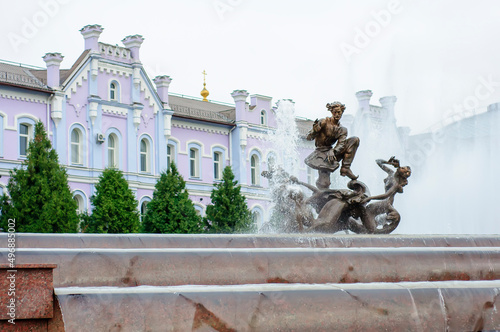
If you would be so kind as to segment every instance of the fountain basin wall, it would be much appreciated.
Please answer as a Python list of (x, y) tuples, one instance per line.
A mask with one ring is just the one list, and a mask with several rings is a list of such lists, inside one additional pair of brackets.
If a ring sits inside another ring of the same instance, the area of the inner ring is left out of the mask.
[[(247, 235), (197, 235), (137, 234), (44, 234), (18, 233), (17, 237), (16, 248), (119, 248), (123, 249), (132, 248), (284, 248), (294, 248), (298, 247), (317, 248), (381, 247), (500, 247), (500, 236), (490, 235), (386, 235), (379, 236), (367, 235), (297, 234), (269, 234)], [(7, 248), (7, 233), (0, 233), (0, 248)]]
[[(16, 234), (16, 264), (57, 264), (53, 272), (54, 298), (54, 317), (46, 323), (47, 331), (251, 331), (415, 330), (428, 331), (500, 330), (500, 316), (498, 311), (500, 288), (500, 238), (495, 236), (388, 236), (279, 235), (148, 235)], [(6, 235), (0, 234), (0, 259), (7, 261)]]
[[(44, 248), (17, 249), (16, 260), (18, 264), (33, 262), (58, 264), (54, 274), (54, 287), (83, 286), (132, 286), (145, 285), (164, 286), (190, 284), (197, 285), (225, 285), (255, 283), (343, 283), (366, 282), (430, 281), (453, 280), (489, 280), (500, 279), (500, 247), (453, 248), (438, 248), (250, 248), (190, 248), (146, 249), (53, 249)], [(8, 251), (1, 248), (0, 259), (6, 260)]]
[(256, 331), (463, 331), (492, 330), (500, 326), (500, 316), (497, 310), (500, 281), (485, 282), (459, 282), (403, 283), (394, 284), (380, 283), (341, 285), (336, 284), (311, 285), (296, 284), (276, 285), (205, 286), (110, 288), (58, 288), (56, 293), (61, 304), (68, 331)]

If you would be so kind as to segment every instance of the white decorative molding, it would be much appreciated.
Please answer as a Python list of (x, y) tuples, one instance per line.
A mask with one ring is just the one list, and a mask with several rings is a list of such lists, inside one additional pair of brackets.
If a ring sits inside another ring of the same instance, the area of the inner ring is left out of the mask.
[(97, 102), (90, 102), (89, 115), (89, 116), (91, 120), (92, 125), (96, 124), (95, 123), (95, 119), (97, 118), (98, 105), (100, 104)]
[(209, 133), (225, 135), (225, 136), (229, 135), (229, 131), (227, 130), (223, 130), (205, 125), (200, 124), (184, 123), (180, 123), (174, 120), (172, 122), (172, 127), (180, 128), (184, 129), (200, 131)]
[(269, 140), (269, 135), (267, 134), (261, 133), (249, 132), (247, 135), (248, 138), (251, 138), (265, 141)]
[(172, 114), (168, 113), (166, 114), (164, 114), (164, 135), (167, 140), (167, 145), (168, 143), (168, 139), (171, 135), (172, 119)]
[(97, 58), (93, 58), (91, 62), (91, 75), (93, 78), (97, 77), (98, 73), (99, 61)]
[(150, 117), (148, 113), (143, 112), (141, 116), (142, 120), (144, 124), (144, 127), (147, 128), (150, 121), (154, 119), (154, 117)]
[(54, 122), (56, 129), (58, 125), (62, 118), (62, 111), (63, 101), (64, 95), (62, 95), (56, 94), (52, 100), (51, 111), (51, 117)]
[(1, 98), (16, 100), (21, 101), (30, 102), (43, 104), (47, 104), (47, 100), (46, 99), (38, 98), (34, 98), (32, 94), (20, 92), (13, 92), (9, 91), (8, 93), (2, 92), (0, 95)]
[(102, 112), (104, 113), (116, 115), (127, 116), (129, 110), (128, 108), (113, 106), (106, 105), (102, 105)]
[(99, 52), (104, 55), (108, 57), (113, 57), (119, 60), (124, 60), (122, 59), (131, 60), (130, 52), (131, 51), (126, 48), (118, 46), (111, 45), (103, 43), (99, 43)]
[(142, 110), (140, 109), (134, 109), (133, 123), (135, 128), (136, 133), (137, 133), (141, 120), (141, 116)]
[(86, 108), (87, 104), (82, 105), (78, 104), (75, 105), (68, 103), (68, 107), (71, 107), (75, 113), (76, 117), (79, 117), (83, 109), (84, 110)]
[(251, 157), (254, 154), (254, 150), (258, 156), (260, 160), (258, 161), (261, 163), (265, 161), (266, 162), (268, 161), (266, 160), (262, 160), (264, 156), (263, 152), (262, 151), (259, 147), (254, 146), (252, 147), (251, 147), (248, 153), (247, 158), (246, 157), (247, 162), (249, 162)]
[(240, 145), (243, 150), (246, 147), (247, 143), (247, 137), (248, 127), (246, 126), (241, 126), (240, 129)]
[(153, 108), (154, 115), (155, 113), (156, 115), (159, 110), (159, 106), (155, 101), (155, 99), (148, 86), (139, 74), (139, 78), (136, 80), (136, 77), (134, 73), (134, 83), (135, 85), (137, 80), (138, 83), (140, 92), (145, 94), (144, 95), (144, 101), (147, 101), (149, 106)]
[(99, 64), (98, 70), (102, 73), (107, 73), (113, 75), (128, 77), (132, 76), (133, 72), (131, 68), (125, 67), (120, 66), (107, 63), (105, 63), (101, 61)]
[(210, 148), (211, 152), (213, 153), (215, 148), (216, 148), (220, 149), (224, 151), (225, 159), (227, 161), (229, 161), (230, 160), (228, 151), (228, 147), (225, 146), (220, 144), (212, 144)]
[(73, 78), (72, 83), (68, 85), (64, 88), (64, 91), (67, 92), (67, 98), (70, 99), (73, 93), (75, 93), (79, 87), (83, 86), (83, 82), (88, 80), (88, 73), (90, 69), (90, 63), (84, 67), (80, 70), (79, 74)]

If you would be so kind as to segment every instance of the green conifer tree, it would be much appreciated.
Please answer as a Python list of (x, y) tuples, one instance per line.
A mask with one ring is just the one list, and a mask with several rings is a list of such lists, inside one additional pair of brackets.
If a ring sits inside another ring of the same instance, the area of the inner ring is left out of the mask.
[(91, 203), (93, 206), (92, 215), (82, 216), (82, 232), (91, 233), (135, 233), (139, 231), (140, 224), (139, 215), (137, 208), (138, 203), (134, 195), (121, 171), (114, 168), (106, 168), (100, 176), (96, 188), (95, 194), (91, 196)]
[(26, 158), (23, 162), (21, 168), (17, 168), (10, 171), (10, 177), (7, 187), (10, 198), (5, 193), (1, 199), (1, 206), (0, 227), (5, 229), (9, 218), (16, 219), (16, 232), (65, 233), (77, 232), (79, 220), (76, 213), (77, 205), (73, 199), (68, 184), (66, 169), (58, 163), (58, 157), (49, 140), (42, 122), (38, 121), (35, 125), (34, 132), (34, 138), (29, 145)]
[(206, 213), (204, 220), (205, 225), (209, 233), (241, 233), (254, 231), (255, 227), (251, 214), (247, 206), (245, 197), (240, 193), (241, 188), (234, 179), (234, 175), (230, 167), (226, 166), (223, 171), (222, 181), (214, 184), (214, 189), (212, 190), (211, 197), (212, 204), (207, 206)]
[(185, 182), (173, 162), (167, 171), (161, 173), (160, 178), (156, 184), (152, 199), (147, 206), (147, 211), (143, 221), (143, 231), (149, 233), (200, 233), (202, 230), (202, 223), (201, 218), (197, 214), (192, 201), (190, 200), (188, 192), (185, 187)]

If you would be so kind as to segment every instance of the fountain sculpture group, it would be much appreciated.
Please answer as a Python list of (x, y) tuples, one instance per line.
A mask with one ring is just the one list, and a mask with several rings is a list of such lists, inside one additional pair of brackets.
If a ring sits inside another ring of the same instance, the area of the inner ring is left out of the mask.
[[(318, 170), (319, 175), (315, 186), (302, 182), (279, 167), (275, 167), (261, 174), (271, 180), (275, 189), (273, 194), (276, 205), (275, 210), (283, 216), (285, 221), (288, 225), (286, 231), (305, 232), (322, 232), (333, 233), (343, 230), (348, 230), (360, 234), (388, 234), (395, 230), (400, 221), (401, 216), (393, 206), (395, 194), (403, 192), (403, 187), (408, 184), (408, 178), (411, 174), (410, 166), (402, 167), (394, 156), (387, 160), (377, 159), (376, 164), (388, 174), (384, 181), (385, 187), (385, 193), (371, 197), (368, 188), (351, 170), (351, 165), (360, 143), (359, 137), (348, 137), (347, 129), (339, 124), (346, 106), (339, 102), (335, 102), (325, 105), (333, 115), (320, 120), (316, 119), (311, 130), (307, 136), (307, 140), (314, 140), (316, 148), (305, 160), (305, 164), (314, 169)], [(330, 175), (340, 167), (340, 174), (352, 180), (347, 184), (348, 189), (330, 189)], [(306, 199), (303, 193), (296, 185), (305, 187), (312, 191), (312, 195)], [(314, 217), (312, 209), (316, 211), (318, 217)]]

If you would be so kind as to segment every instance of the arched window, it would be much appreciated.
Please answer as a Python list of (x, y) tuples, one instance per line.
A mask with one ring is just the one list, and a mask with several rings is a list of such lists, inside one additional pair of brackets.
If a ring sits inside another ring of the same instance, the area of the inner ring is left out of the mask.
[(254, 153), (251, 157), (250, 163), (251, 175), (251, 184), (254, 185), (259, 185), (260, 183), (260, 176), (259, 157), (255, 154)]
[(147, 204), (150, 202), (145, 200), (145, 201), (142, 202), (140, 210), (141, 223), (143, 221), (145, 216), (147, 212)]
[(262, 211), (260, 207), (254, 207), (252, 210), (252, 218), (253, 222), (257, 227), (257, 229), (261, 227), (263, 223), (263, 215)]
[(222, 153), (220, 152), (214, 152), (213, 155), (214, 175), (214, 180), (218, 180), (222, 179), (222, 158), (223, 160)]
[(75, 196), (74, 194), (73, 200), (76, 202), (77, 206), (76, 212), (79, 214), (84, 212), (85, 208), (84, 200), (82, 196), (78, 194), (76, 194)]
[(29, 124), (25, 123), (21, 123), (19, 126), (19, 155), (22, 157), (26, 157), (28, 149), (29, 143), (32, 137), (32, 126)]
[(267, 125), (266, 113), (263, 109), (260, 114), (260, 124), (263, 125)]
[(274, 154), (270, 154), (268, 157), (267, 161), (267, 165), (268, 171), (272, 171), (276, 164), (276, 158)]
[(119, 92), (119, 87), (117, 82), (114, 81), (110, 83), (109, 90), (109, 97), (110, 101), (117, 101), (119, 100), (118, 96)]
[(140, 171), (143, 172), (149, 173), (150, 171), (150, 154), (149, 143), (147, 139), (143, 138), (140, 142)]
[(119, 164), (119, 157), (118, 140), (117, 136), (114, 134), (110, 134), (108, 137), (108, 148), (107, 146), (108, 152), (108, 167), (118, 168)]
[(204, 215), (204, 208), (201, 206), (197, 204), (195, 204), (193, 205), (197, 215), (203, 217)]
[(83, 141), (82, 136), (83, 136), (79, 129), (75, 128), (71, 131), (71, 164), (77, 165), (81, 165), (83, 164), (82, 159), (83, 161), (82, 154), (82, 145)]
[(199, 178), (200, 176), (199, 163), (199, 149), (195, 148), (191, 148), (189, 149), (190, 169), (190, 177), (195, 178)]

